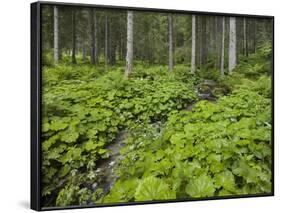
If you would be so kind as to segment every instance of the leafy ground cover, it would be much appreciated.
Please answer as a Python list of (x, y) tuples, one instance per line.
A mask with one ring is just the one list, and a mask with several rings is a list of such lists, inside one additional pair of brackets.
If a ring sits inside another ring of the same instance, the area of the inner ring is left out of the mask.
[[(191, 111), (172, 111), (167, 123), (161, 132), (151, 126), (147, 127), (149, 131), (138, 125), (127, 141), (127, 145), (122, 152), (125, 157), (119, 169), (120, 178), (109, 195), (104, 198), (102, 202), (118, 202), (118, 200), (129, 201), (169, 199), (195, 197), (201, 197), (266, 193), (271, 192), (271, 100), (268, 96), (268, 91), (263, 90), (263, 85), (268, 83), (268, 77), (262, 77), (256, 82), (247, 80), (230, 95), (220, 98), (216, 104), (205, 101), (199, 101)], [(252, 87), (252, 83), (256, 86), (259, 81), (260, 87)], [(260, 95), (258, 91), (262, 91)]]
[[(64, 194), (70, 195), (75, 187), (80, 189), (79, 184), (86, 186), (95, 181), (95, 168), (97, 160), (109, 157), (105, 146), (112, 141), (120, 130), (126, 128), (135, 123), (141, 124), (159, 121), (165, 122), (169, 111), (176, 109), (183, 109), (196, 100), (196, 95), (193, 89), (193, 85), (196, 79), (190, 75), (184, 74), (180, 68), (174, 73), (168, 73), (165, 67), (149, 68), (144, 72), (142, 67), (131, 79), (125, 79), (122, 71), (115, 68), (102, 75), (98, 69), (87, 66), (77, 67), (61, 66), (43, 70), (45, 77), (43, 99), (43, 142), (42, 146), (43, 152), (43, 170), (44, 176), (43, 180), (44, 186), (43, 195), (47, 197), (59, 193), (55, 203), (59, 205), (66, 205), (76, 201), (72, 199), (65, 199)], [(82, 188), (83, 192), (88, 188)]]
[[(43, 71), (42, 149), (43, 195), (44, 206), (62, 206), (95, 203), (106, 203), (206, 197), (215, 196), (269, 193), (271, 189), (271, 81), (269, 73), (270, 66), (264, 62), (271, 56), (266, 45), (239, 66), (233, 75), (220, 77), (217, 70), (212, 70), (214, 79), (219, 85), (212, 91), (217, 98), (217, 102), (199, 101), (196, 87), (207, 77), (201, 73), (192, 75), (186, 65), (177, 65), (172, 73), (164, 66), (148, 66), (144, 64), (136, 64), (132, 76), (128, 79), (124, 77), (122, 66), (110, 67), (106, 70), (98, 66), (61, 64), (53, 67), (45, 67)], [(115, 169), (117, 179), (109, 193), (105, 193), (101, 187), (93, 189), (92, 185), (97, 181), (97, 162), (110, 157), (106, 147), (115, 139), (120, 131), (126, 129), (128, 133), (124, 146), (120, 151), (122, 159)], [(192, 105), (192, 109), (187, 108)]]

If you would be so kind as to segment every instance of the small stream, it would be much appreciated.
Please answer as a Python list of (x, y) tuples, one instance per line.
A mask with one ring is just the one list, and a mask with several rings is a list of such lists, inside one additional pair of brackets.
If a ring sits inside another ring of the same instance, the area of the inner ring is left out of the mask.
[[(118, 164), (121, 159), (122, 161), (122, 155), (120, 155), (120, 150), (124, 145), (124, 141), (127, 137), (127, 133), (125, 130), (121, 130), (117, 136), (110, 144), (105, 147), (109, 153), (109, 157), (106, 159), (100, 159), (97, 164), (96, 174), (98, 178), (91, 186), (91, 190), (94, 192), (99, 188), (103, 189), (103, 196), (109, 193), (111, 189), (119, 177), (116, 175), (114, 170)], [(214, 80), (205, 79), (202, 83), (196, 86), (196, 92), (198, 96), (199, 100), (207, 100), (211, 102), (216, 102), (217, 98), (213, 95), (212, 91), (218, 84)], [(187, 107), (185, 110), (191, 111), (194, 106), (197, 102), (195, 102)], [(204, 90), (201, 88), (204, 87)]]
[(109, 156), (107, 159), (100, 159), (97, 163), (96, 176), (97, 174), (98, 179), (92, 184), (91, 189), (94, 191), (99, 188), (103, 189), (103, 193), (101, 194), (105, 195), (108, 194), (111, 189), (118, 178), (115, 173), (114, 169), (115, 167), (122, 158), (120, 154), (120, 150), (124, 145), (124, 140), (125, 140), (127, 136), (127, 132), (125, 130), (121, 130), (118, 134), (116, 138), (108, 145), (105, 148), (108, 150)]
[[(196, 86), (195, 91), (200, 101), (201, 100), (206, 100), (210, 102), (215, 102), (217, 101), (217, 97), (213, 95), (213, 91), (218, 85), (218, 83), (213, 80), (207, 79), (205, 79), (202, 83)], [(185, 110), (187, 111), (191, 111), (198, 101), (196, 101), (196, 102), (188, 106)], [(203, 87), (204, 89), (201, 88)]]

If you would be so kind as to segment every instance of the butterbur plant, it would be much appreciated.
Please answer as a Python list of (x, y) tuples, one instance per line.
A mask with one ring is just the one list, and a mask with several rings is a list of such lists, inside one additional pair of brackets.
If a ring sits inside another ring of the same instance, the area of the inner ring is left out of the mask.
[(266, 196), (273, 195), (273, 77), (273, 33), (273, 17), (229, 14), (223, 14), (165, 10), (99, 6), (38, 2), (32, 4), (32, 116), (32, 209), (43, 210), (113, 205), (243, 197)]

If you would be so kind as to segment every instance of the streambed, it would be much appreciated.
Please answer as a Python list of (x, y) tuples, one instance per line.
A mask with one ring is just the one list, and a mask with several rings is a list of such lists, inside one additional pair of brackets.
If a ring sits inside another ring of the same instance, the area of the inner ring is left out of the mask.
[[(105, 159), (100, 159), (97, 163), (97, 167), (96, 171), (97, 179), (91, 186), (91, 190), (94, 192), (99, 189), (102, 189), (102, 193), (101, 196), (108, 194), (115, 183), (118, 179), (118, 177), (115, 173), (115, 170), (118, 164), (122, 159), (122, 155), (120, 153), (120, 149), (125, 145), (124, 142), (127, 138), (127, 134), (126, 130), (121, 130), (118, 134), (115, 140), (113, 140), (110, 144), (105, 147), (108, 151), (109, 157)], [(196, 86), (196, 92), (198, 96), (199, 101), (202, 100), (207, 100), (211, 102), (216, 102), (217, 98), (213, 95), (213, 91), (218, 85), (218, 83), (214, 81), (209, 79), (205, 79), (202, 83)], [(191, 111), (192, 109), (198, 101), (188, 106), (185, 110)]]

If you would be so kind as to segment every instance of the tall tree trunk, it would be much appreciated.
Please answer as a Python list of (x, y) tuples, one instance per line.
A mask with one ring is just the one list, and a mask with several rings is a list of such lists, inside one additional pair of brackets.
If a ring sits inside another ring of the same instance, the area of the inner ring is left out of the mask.
[(123, 54), (122, 47), (123, 43), (122, 38), (122, 34), (120, 37), (118, 48), (118, 59), (120, 62), (123, 58)]
[(109, 19), (108, 24), (107, 35), (108, 33), (107, 37), (108, 41), (107, 40), (108, 44), (108, 54), (107, 52), (108, 56), (108, 64), (111, 65), (112, 65), (112, 60), (111, 56), (112, 52), (112, 47), (111, 32), (111, 22)]
[(82, 58), (83, 62), (86, 62), (86, 46), (85, 41), (83, 41), (82, 52)]
[(197, 14), (196, 19), (196, 38), (197, 36), (196, 43), (196, 67), (199, 67), (201, 63), (201, 41), (200, 37), (201, 33), (200, 31), (201, 27), (201, 16), (198, 16)]
[(195, 73), (196, 67), (196, 15), (192, 15), (192, 44), (191, 59), (191, 72), (194, 73)]
[(253, 27), (254, 27), (253, 33), (254, 31), (253, 40), (253, 52), (256, 53), (256, 33), (257, 29), (256, 31), (257, 25), (256, 27), (257, 23), (257, 20), (256, 19), (252, 20), (254, 21)]
[(99, 62), (99, 58), (98, 43), (98, 29), (97, 18), (96, 11), (94, 11), (94, 16), (93, 14), (94, 22), (94, 55), (96, 64), (100, 63)]
[(90, 51), (90, 60), (91, 64), (96, 64), (97, 61), (96, 60), (95, 54), (96, 48), (96, 35), (95, 28), (96, 30), (95, 24), (95, 20), (96, 16), (95, 13), (96, 13), (94, 9), (90, 9), (90, 16), (89, 14), (90, 18), (90, 23), (89, 21), (90, 27), (90, 46), (91, 44)]
[(169, 32), (169, 70), (172, 71), (173, 69), (173, 19), (172, 14), (169, 14), (168, 18)]
[(210, 27), (210, 52), (213, 56), (213, 58), (215, 66), (216, 68), (216, 57), (214, 57), (216, 52), (216, 47), (217, 43), (216, 45), (217, 32), (216, 25), (217, 27), (216, 22), (217, 16), (213, 16), (211, 20), (212, 20)]
[(112, 36), (112, 26), (111, 21), (109, 21), (108, 26), (108, 62), (111, 66), (112, 65), (114, 64), (113, 60), (114, 61), (113, 57), (114, 47), (114, 40), (113, 40), (114, 38)]
[(109, 65), (108, 64), (108, 17), (106, 14), (105, 19), (105, 49), (104, 56), (105, 66)]
[(215, 56), (216, 56), (215, 62), (216, 66), (214, 66), (218, 69), (220, 69), (221, 59), (221, 45), (222, 37), (218, 35), (222, 35), (222, 26), (220, 20), (221, 22), (221, 17), (217, 17), (216, 22), (216, 33), (217, 31), (216, 38), (216, 52)]
[(248, 48), (247, 33), (247, 22), (246, 18), (243, 18), (243, 47), (244, 51), (243, 51), (245, 56), (248, 56)]
[[(219, 48), (218, 41), (219, 43), (217, 33), (219, 31), (218, 24), (219, 17), (217, 16), (215, 16), (214, 19), (214, 27), (213, 25), (214, 33), (214, 53), (213, 51), (214, 59), (214, 67), (218, 69), (220, 65), (219, 56), (219, 55), (220, 53), (221, 54), (220, 50), (218, 51)], [(219, 54), (217, 53), (219, 52)]]
[(58, 12), (58, 7), (56, 6), (54, 6), (54, 64), (58, 64), (59, 62), (59, 30), (58, 15), (59, 17)]
[(200, 62), (201, 61), (200, 65), (202, 66), (202, 65), (206, 64), (206, 51), (207, 47), (206, 40), (206, 16), (202, 16), (201, 19), (202, 20), (201, 25), (201, 58)]
[(75, 11), (73, 8), (72, 13), (72, 63), (75, 64), (76, 64), (76, 22)]
[(222, 20), (222, 34), (221, 49), (221, 65), (220, 67), (221, 75), (224, 75), (224, 51), (225, 43), (224, 45), (225, 41), (225, 18), (223, 15)]
[(230, 17), (229, 26), (229, 59), (229, 73), (231, 74), (233, 70), (236, 66), (237, 61), (236, 56), (236, 18), (234, 17)]
[(133, 11), (128, 11), (127, 14), (127, 47), (126, 62), (125, 75), (128, 76), (129, 76), (132, 71), (133, 61)]

